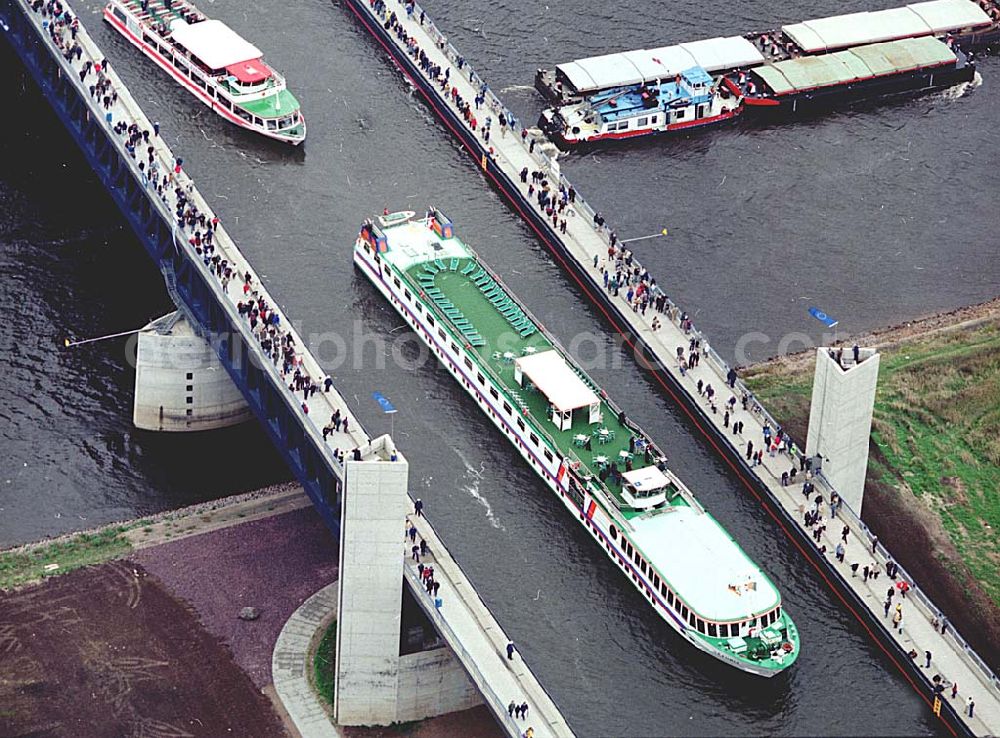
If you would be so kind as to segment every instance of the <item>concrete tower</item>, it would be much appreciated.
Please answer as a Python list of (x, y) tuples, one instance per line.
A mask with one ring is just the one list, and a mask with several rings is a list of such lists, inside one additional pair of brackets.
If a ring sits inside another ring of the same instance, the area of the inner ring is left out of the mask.
[(189, 432), (227, 427), (252, 419), (252, 414), (243, 397), (219, 361), (211, 346), (196, 333), (184, 317), (177, 311), (152, 322), (148, 331), (138, 334), (133, 422), (137, 428), (156, 431)]
[(836, 349), (818, 348), (806, 449), (808, 456), (822, 455), (822, 472), (845, 502), (860, 516), (861, 511), (868, 459), (870, 433), (879, 366), (879, 355), (875, 349), (860, 349), (857, 363), (850, 349), (844, 351), (839, 363), (836, 357)]
[[(481, 696), (455, 656), (442, 642), (423, 646), (403, 642), (402, 633), (410, 634), (423, 616), (412, 614), (419, 609), (409, 591), (404, 593), (403, 562), (409, 542), (404, 543), (405, 515), (412, 510), (407, 490), (408, 462), (395, 448), (390, 436), (382, 436), (361, 449), (361, 460), (347, 460), (341, 519), (338, 620), (335, 670), (334, 717), (340, 725), (382, 725), (415, 720), (466, 709), (482, 703)], [(434, 630), (428, 621), (423, 624), (427, 630)]]

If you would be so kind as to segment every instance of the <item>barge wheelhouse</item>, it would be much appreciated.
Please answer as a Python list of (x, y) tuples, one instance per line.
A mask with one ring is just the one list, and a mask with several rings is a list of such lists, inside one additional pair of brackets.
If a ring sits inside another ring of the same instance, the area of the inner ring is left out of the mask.
[(673, 80), (631, 88), (611, 90), (596, 94), (582, 102), (543, 111), (539, 125), (557, 144), (567, 147), (610, 140), (618, 140), (652, 134), (679, 132), (726, 122), (736, 117), (741, 111), (739, 96), (732, 94), (731, 90), (715, 83), (710, 75), (701, 67), (693, 67), (677, 74)]
[(770, 677), (789, 667), (800, 653), (797, 627), (783, 608), (778, 589), (670, 470), (660, 449), (579, 367), (476, 254), (455, 236), (453, 223), (435, 209), (419, 219), (411, 212), (395, 213), (364, 224), (354, 250), (355, 263), (473, 399), (655, 611), (691, 645), (743, 671)]
[(295, 145), (302, 143), (306, 135), (306, 125), (297, 100), (287, 88), (284, 78), (263, 61), (262, 52), (237, 34), (221, 21), (208, 19), (186, 0), (110, 0), (102, 16), (114, 28), (199, 100), (229, 122), (271, 138)]

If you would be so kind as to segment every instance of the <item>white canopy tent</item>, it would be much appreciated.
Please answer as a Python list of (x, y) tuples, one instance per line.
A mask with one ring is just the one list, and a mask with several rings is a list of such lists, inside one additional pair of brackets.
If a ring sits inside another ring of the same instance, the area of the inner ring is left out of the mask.
[(562, 356), (555, 349), (521, 357), (515, 359), (515, 366), (523, 376), (527, 376), (537, 389), (544, 394), (551, 404), (559, 411), (570, 411), (583, 407), (588, 407), (599, 402), (599, 398), (570, 367)]
[(588, 407), (590, 423), (600, 421), (600, 400), (594, 392), (576, 373), (555, 349), (539, 353), (520, 357), (515, 360), (515, 381), (522, 385), (524, 376), (547, 398), (553, 408), (552, 420), (560, 430), (568, 430), (572, 425), (572, 414), (575, 409)]
[(217, 20), (205, 20), (192, 25), (178, 19), (171, 24), (171, 37), (211, 69), (222, 69), (230, 65), (250, 60), (261, 58), (263, 54), (258, 48), (245, 40), (221, 21)]

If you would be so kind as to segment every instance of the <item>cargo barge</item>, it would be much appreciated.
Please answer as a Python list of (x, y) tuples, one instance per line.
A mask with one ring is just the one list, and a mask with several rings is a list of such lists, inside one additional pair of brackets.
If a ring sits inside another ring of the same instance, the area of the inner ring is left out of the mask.
[(930, 0), (893, 9), (852, 13), (787, 25), (764, 32), (755, 31), (741, 36), (708, 39), (669, 46), (602, 55), (560, 64), (550, 70), (538, 69), (534, 86), (554, 106), (580, 102), (586, 97), (602, 91), (657, 83), (693, 67), (701, 67), (716, 78), (743, 71), (768, 63), (775, 63), (805, 56), (821, 55), (869, 44), (927, 36), (953, 43), (967, 53), (1000, 41), (1000, 0)]

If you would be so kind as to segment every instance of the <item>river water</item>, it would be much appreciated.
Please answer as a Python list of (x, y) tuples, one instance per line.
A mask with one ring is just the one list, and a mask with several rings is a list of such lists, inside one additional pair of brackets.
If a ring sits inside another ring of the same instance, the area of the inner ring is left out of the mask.
[[(592, 310), (427, 111), (345, 7), (322, 0), (297, 2), (218, 0), (204, 9), (249, 37), (288, 78), (310, 122), (309, 141), (297, 152), (234, 129), (207, 112), (99, 22), (97, 2), (79, 8), (88, 27), (174, 149), (302, 334), (337, 334), (349, 348), (327, 339), (318, 354), (371, 433), (390, 430), (369, 394), (380, 389), (397, 405), (394, 434), (411, 463), (411, 487), (425, 500), (431, 519), (580, 735), (927, 734), (935, 728), (925, 707), (769, 518), (629, 358), (619, 354)], [(941, 95), (789, 125), (722, 129), (692, 138), (637, 144), (564, 160), (564, 170), (625, 238), (669, 228), (669, 237), (636, 243), (636, 252), (729, 357), (742, 345), (754, 358), (776, 352), (781, 336), (820, 337), (805, 308), (819, 305), (855, 331), (995, 296), (1000, 279), (989, 194), (997, 191), (997, 62), (987, 58), (980, 68), (986, 84), (959, 100)], [(405, 362), (417, 353), (394, 314), (351, 266), (351, 247), (360, 219), (385, 207), (421, 209), (431, 202), (453, 216), (459, 230), (565, 344), (577, 345), (590, 372), (669, 454), (673, 468), (777, 584), (802, 633), (803, 652), (795, 668), (768, 683), (746, 677), (692, 651), (657, 619), (442, 369)], [(17, 78), (17, 113), (0, 123), (0, 293), (11, 314), (0, 355), (3, 462), (0, 545), (231, 493), (287, 475), (256, 428), (181, 438), (136, 432), (130, 425), (132, 375), (122, 340), (64, 351), (62, 337), (99, 335), (138, 326), (170, 308), (158, 275), (30, 82)], [(533, 4), (473, 0), (430, 5), (430, 14), (524, 120), (533, 120), (541, 104), (529, 87), (535, 67), (600, 52), (687, 40), (861, 7), (854, 1), (824, 10), (799, 2), (780, 10), (760, 0), (720, 19), (717, 6)]]

